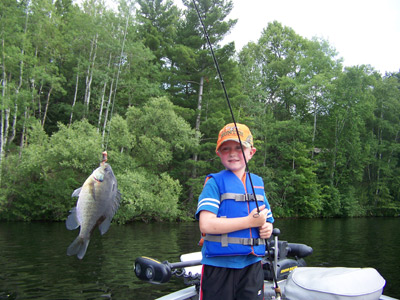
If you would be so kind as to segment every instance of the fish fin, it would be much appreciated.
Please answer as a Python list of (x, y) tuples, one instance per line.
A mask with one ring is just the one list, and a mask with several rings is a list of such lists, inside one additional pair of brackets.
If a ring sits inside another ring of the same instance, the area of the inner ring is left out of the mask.
[(118, 189), (115, 194), (116, 195), (113, 195), (108, 203), (108, 205), (107, 209), (104, 214), (105, 217), (111, 221), (118, 209), (121, 201), (121, 193)]
[(111, 222), (111, 219), (113, 218), (106, 218), (99, 226), (99, 228), (101, 235), (104, 235), (108, 230), (110, 226)]
[(77, 229), (80, 225), (78, 221), (76, 209), (76, 207), (75, 207), (70, 210), (70, 214), (67, 219), (66, 222), (66, 228), (69, 230), (73, 230)]
[(85, 239), (79, 236), (70, 244), (70, 245), (67, 250), (67, 255), (71, 256), (72, 255), (77, 255), (78, 259), (83, 259), (83, 257), (84, 257), (90, 240), (89, 239)]
[(117, 190), (115, 198), (112, 204), (112, 214), (114, 215), (118, 209), (120, 205), (121, 199), (121, 194), (119, 190)]
[(119, 190), (118, 189), (115, 197), (111, 203), (110, 209), (105, 215), (106, 218), (105, 219), (99, 226), (99, 228), (101, 235), (105, 234), (108, 230), (110, 226), (112, 219), (118, 209), (120, 204), (121, 194)]
[(79, 197), (79, 195), (81, 191), (82, 187), (79, 188), (75, 190), (74, 191), (71, 196), (72, 197)]
[(117, 194), (116, 198), (118, 202), (118, 206), (119, 205), (122, 195), (120, 191), (118, 190), (117, 189)]

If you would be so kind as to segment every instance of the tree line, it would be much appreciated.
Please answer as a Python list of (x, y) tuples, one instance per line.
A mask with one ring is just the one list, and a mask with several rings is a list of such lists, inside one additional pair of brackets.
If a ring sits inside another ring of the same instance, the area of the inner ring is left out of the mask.
[[(179, 8), (170, 0), (119, 0), (117, 10), (108, 9), (103, 0), (86, 0), (78, 6), (70, 0), (3, 0), (0, 4), (1, 77), (0, 168), (0, 220), (64, 220), (77, 200), (70, 196), (100, 163), (102, 151), (106, 149), (123, 197), (115, 220), (120, 223), (142, 220), (192, 220), (205, 176), (222, 168), (215, 151), (218, 130), (232, 120), (205, 36), (192, 2), (183, 0), (185, 8)], [(197, 0), (198, 6), (220, 67), (236, 121), (249, 125), (255, 137), (256, 154), (249, 164), (249, 170), (263, 177), (266, 187), (266, 194), (276, 217), (325, 217), (392, 216), (400, 213), (400, 72), (381, 74), (369, 65), (343, 67), (339, 53), (325, 40), (319, 38), (307, 39), (297, 34), (295, 30), (276, 21), (268, 24), (257, 42), (251, 42), (237, 52), (234, 43), (223, 44), (223, 39), (238, 21), (228, 18), (234, 4), (227, 0)]]

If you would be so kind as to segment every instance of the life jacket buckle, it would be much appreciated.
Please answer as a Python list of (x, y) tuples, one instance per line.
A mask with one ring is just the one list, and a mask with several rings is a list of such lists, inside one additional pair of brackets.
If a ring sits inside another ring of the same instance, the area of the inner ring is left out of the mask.
[(257, 246), (265, 244), (262, 239), (258, 238), (256, 239), (252, 238), (254, 239), (250, 239), (250, 246)]
[(245, 201), (255, 201), (255, 198), (253, 194), (250, 194), (246, 193), (245, 196)]

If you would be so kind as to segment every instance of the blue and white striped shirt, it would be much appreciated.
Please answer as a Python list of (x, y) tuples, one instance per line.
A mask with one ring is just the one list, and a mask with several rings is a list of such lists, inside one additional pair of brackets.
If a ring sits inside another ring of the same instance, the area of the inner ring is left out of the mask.
[[(215, 180), (211, 176), (207, 181), (200, 195), (198, 200), (198, 204), (196, 214), (196, 219), (199, 220), (199, 215), (202, 210), (206, 210), (211, 212), (217, 215), (219, 210), (220, 202), (220, 192)], [(267, 217), (267, 222), (273, 223), (274, 219), (271, 211), (269, 203), (264, 192), (264, 204), (267, 206), (264, 208), (269, 210)]]
[[(209, 211), (217, 215), (219, 210), (220, 202), (220, 194), (219, 189), (214, 178), (209, 178), (203, 188), (202, 192), (199, 197), (197, 210), (196, 213), (196, 219), (199, 219), (200, 212), (204, 210)], [(263, 258), (256, 256), (252, 255), (240, 256), (226, 256), (206, 257), (204, 254), (204, 246), (202, 249), (203, 255), (202, 264), (220, 267), (241, 269), (254, 263), (258, 262)], [(264, 208), (269, 210), (267, 217), (267, 222), (273, 223), (274, 219), (270, 209), (270, 206), (268, 202), (264, 191), (264, 204), (267, 206)]]

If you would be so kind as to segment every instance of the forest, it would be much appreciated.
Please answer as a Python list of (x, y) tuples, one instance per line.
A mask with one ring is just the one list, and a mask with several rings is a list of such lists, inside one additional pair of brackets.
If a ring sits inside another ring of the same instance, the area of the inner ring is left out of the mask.
[[(191, 0), (183, 0), (185, 8), (178, 8), (172, 0), (119, 0), (117, 9), (109, 9), (102, 0), (85, 0), (79, 4), (69, 0), (1, 0), (0, 5), (0, 109), (0, 221), (64, 221), (77, 199), (70, 196), (99, 165), (104, 149), (108, 152), (109, 162), (116, 176), (122, 196), (121, 204), (114, 220), (121, 224), (136, 221), (178, 221), (193, 220), (198, 198), (207, 174), (220, 171), (223, 167), (214, 151), (219, 130), (232, 121), (225, 96), (200, 22)], [(254, 136), (257, 153), (249, 163), (249, 170), (264, 179), (266, 194), (276, 218), (309, 218), (379, 216), (397, 216), (400, 212), (400, 72), (381, 74), (370, 65), (344, 67), (340, 55), (329, 42), (321, 38), (306, 39), (293, 29), (275, 21), (265, 27), (257, 42), (250, 42), (237, 52), (234, 42), (226, 44), (222, 42), (238, 21), (228, 16), (234, 5), (230, 0), (196, 0), (221, 71), (236, 121), (249, 125)]]

